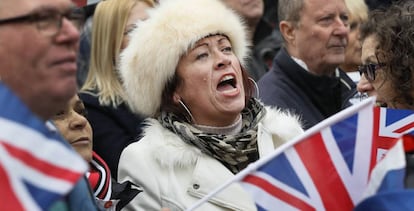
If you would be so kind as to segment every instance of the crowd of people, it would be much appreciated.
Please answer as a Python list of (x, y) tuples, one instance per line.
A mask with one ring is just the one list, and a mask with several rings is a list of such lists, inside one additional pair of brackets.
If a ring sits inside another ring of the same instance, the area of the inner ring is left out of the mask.
[[(320, 122), (357, 102), (365, 95), (376, 96), (378, 106), (414, 110), (414, 2), (409, 0), (389, 1), (335, 0), (256, 0), (248, 1), (224, 0), (105, 0), (83, 8), (76, 7), (71, 0), (1, 0), (0, 5), (0, 98), (11, 95), (20, 101), (32, 119), (19, 123), (44, 137), (44, 145), (65, 146), (90, 168), (81, 175), (71, 177), (73, 185), (65, 189), (61, 196), (47, 204), (47, 210), (185, 210), (246, 167)], [(200, 206), (199, 210), (257, 210), (254, 201), (239, 184), (233, 184)], [(0, 158), (0, 185), (6, 187), (9, 183), (6, 175), (25, 174), (25, 168), (17, 168), (11, 172), (3, 171)], [(0, 114), (0, 125), (17, 120), (12, 114)], [(22, 194), (13, 199), (22, 200), (21, 211), (38, 206), (31, 202), (26, 206)], [(0, 110), (9, 108), (7, 102), (1, 102)], [(74, 165), (72, 170), (85, 171), (80, 165)], [(0, 129), (0, 138), (11, 132)], [(20, 136), (24, 131), (17, 131), (11, 135)], [(0, 208), (6, 207), (1, 200)]]

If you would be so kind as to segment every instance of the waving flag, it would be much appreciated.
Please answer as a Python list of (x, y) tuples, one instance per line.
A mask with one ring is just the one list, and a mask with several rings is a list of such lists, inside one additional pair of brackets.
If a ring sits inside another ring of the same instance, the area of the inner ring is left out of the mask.
[(256, 171), (249, 174), (242, 179), (242, 184), (253, 196), (260, 210), (351, 210), (359, 201), (368, 182), (369, 174), (374, 162), (371, 154), (374, 150), (374, 145), (372, 141), (372, 126), (373, 112), (371, 104), (366, 104), (353, 111), (348, 110), (328, 120), (329, 124), (318, 127), (307, 136), (286, 149), (282, 153), (277, 155), (263, 165)]
[[(398, 210), (414, 210), (414, 201), (413, 203), (414, 191), (412, 188), (413, 184), (413, 173), (412, 169), (413, 165), (412, 161), (413, 157), (406, 157), (405, 151), (410, 151), (412, 154), (414, 140), (412, 134), (408, 134), (403, 136), (386, 154), (384, 158), (376, 165), (372, 172), (368, 186), (364, 194), (364, 199), (359, 203), (355, 209), (355, 211)], [(407, 165), (407, 160), (409, 161)]]
[(377, 161), (381, 160), (389, 148), (394, 145), (396, 140), (403, 134), (409, 133), (413, 132), (414, 128), (414, 112), (411, 110), (394, 109), (375, 107), (374, 110), (374, 138), (377, 150), (376, 152), (377, 156)]
[[(227, 182), (205, 197), (188, 210), (193, 210), (217, 193), (225, 188), (231, 183), (238, 182), (251, 194), (259, 210), (352, 210), (364, 197), (369, 181), (371, 172), (379, 159), (379, 151), (389, 149), (402, 135), (413, 131), (414, 126), (413, 111), (380, 108), (374, 107), (374, 99), (370, 99), (340, 112), (308, 130), (301, 136), (276, 149), (274, 152), (252, 164), (235, 176), (233, 180)], [(370, 184), (371, 194), (388, 187), (386, 181), (393, 181), (401, 182), (401, 170), (406, 167), (402, 162), (400, 157), (390, 155), (387, 160), (392, 160), (392, 168), (385, 168), (381, 176), (375, 176), (383, 182), (373, 188)]]
[(87, 169), (87, 165), (77, 153), (71, 149), (59, 135), (51, 131), (46, 127), (45, 123), (32, 114), (28, 109), (10, 90), (0, 83), (0, 190), (0, 210), (11, 210), (16, 211), (31, 210), (47, 210), (51, 204), (60, 199), (70, 191), (78, 180), (83, 176)]

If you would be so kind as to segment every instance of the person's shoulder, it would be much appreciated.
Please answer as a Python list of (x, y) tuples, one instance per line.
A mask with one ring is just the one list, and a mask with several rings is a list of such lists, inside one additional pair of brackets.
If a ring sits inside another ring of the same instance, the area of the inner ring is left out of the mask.
[(277, 107), (271, 106), (264, 106), (267, 112), (263, 120), (263, 124), (271, 133), (276, 134), (284, 139), (289, 139), (303, 132), (302, 125), (300, 117), (293, 112), (288, 109), (284, 108)]
[(96, 92), (92, 91), (88, 91), (84, 90), (86, 91), (80, 91), (78, 94), (80, 99), (85, 103), (90, 103), (92, 104), (99, 103), (99, 96)]

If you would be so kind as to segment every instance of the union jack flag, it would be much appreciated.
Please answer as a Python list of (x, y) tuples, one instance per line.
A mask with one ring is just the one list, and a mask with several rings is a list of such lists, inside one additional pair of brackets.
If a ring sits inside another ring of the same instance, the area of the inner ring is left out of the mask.
[(340, 112), (308, 130), (302, 135), (275, 150), (274, 152), (252, 164), (235, 176), (233, 180), (226, 183), (197, 203), (191, 210), (196, 208), (210, 197), (234, 182), (239, 182), (252, 196), (259, 210), (351, 210), (363, 199), (370, 177), (371, 172), (377, 162), (380, 150), (388, 150), (403, 134), (412, 132), (414, 125), (414, 116), (412, 111), (373, 107), (375, 99), (370, 99)]
[(10, 90), (0, 83), (0, 190), (0, 210), (11, 210), (15, 211), (32, 210), (46, 210), (55, 202), (60, 199), (70, 191), (78, 180), (83, 176), (87, 169), (87, 165), (77, 153), (71, 149), (69, 145), (56, 133), (47, 128), (45, 123), (32, 114), (29, 110)]
[(374, 107), (374, 136), (375, 144), (377, 149), (376, 153), (377, 161), (381, 160), (384, 156), (387, 151), (393, 146), (398, 138), (403, 134), (412, 133), (414, 129), (414, 112), (411, 110), (393, 109), (378, 107)]
[(375, 147), (372, 141), (373, 114), (372, 105), (365, 103), (356, 108), (346, 110), (325, 121), (327, 123), (316, 126), (305, 133), (304, 138), (300, 138), (280, 153), (272, 157), (255, 171), (243, 178), (242, 184), (252, 195), (255, 200), (259, 210), (351, 210), (358, 203), (367, 184), (370, 172), (375, 161), (371, 155)]

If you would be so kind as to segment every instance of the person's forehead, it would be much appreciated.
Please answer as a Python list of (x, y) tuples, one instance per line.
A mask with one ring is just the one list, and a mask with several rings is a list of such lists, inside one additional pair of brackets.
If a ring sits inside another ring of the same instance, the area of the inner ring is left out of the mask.
[(8, 17), (12, 15), (23, 14), (30, 12), (39, 8), (45, 7), (49, 7), (64, 8), (73, 5), (72, 1), (70, 0), (0, 0), (0, 17)]
[(346, 7), (344, 0), (304, 0), (304, 5), (303, 9), (312, 12), (313, 14), (330, 12), (336, 10), (343, 10), (344, 12), (348, 12), (348, 10)]

